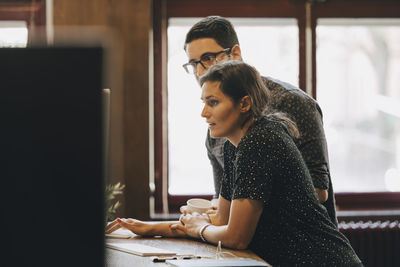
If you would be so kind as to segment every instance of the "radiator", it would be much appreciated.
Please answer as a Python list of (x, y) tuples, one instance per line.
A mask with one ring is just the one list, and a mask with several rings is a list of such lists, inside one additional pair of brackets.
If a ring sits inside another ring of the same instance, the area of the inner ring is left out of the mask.
[(385, 222), (378, 221), (374, 222), (370, 221), (364, 222), (362, 221), (356, 222), (350, 221), (352, 222), (339, 222), (339, 229), (349, 240), (353, 248), (366, 267), (372, 266), (377, 267), (400, 267), (400, 223), (397, 221), (383, 221)]

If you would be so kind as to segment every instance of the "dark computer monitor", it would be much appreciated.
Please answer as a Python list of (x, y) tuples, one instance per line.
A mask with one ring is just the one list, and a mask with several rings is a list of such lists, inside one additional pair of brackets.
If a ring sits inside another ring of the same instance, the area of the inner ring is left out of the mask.
[(103, 49), (99, 47), (76, 47), (0, 48), (0, 196), (1, 202), (0, 217), (2, 228), (0, 266), (104, 266), (104, 222), (103, 197), (104, 163), (102, 104), (102, 89)]

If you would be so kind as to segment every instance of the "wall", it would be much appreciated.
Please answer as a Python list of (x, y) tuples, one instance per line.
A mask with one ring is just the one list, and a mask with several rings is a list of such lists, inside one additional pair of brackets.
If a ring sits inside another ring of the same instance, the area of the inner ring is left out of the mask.
[[(107, 85), (110, 85), (112, 91), (111, 154), (110, 182), (120, 181), (126, 185), (125, 196), (122, 200), (123, 205), (117, 216), (144, 219), (149, 219), (149, 90), (149, 49), (151, 22), (151, 0), (53, 0), (53, 18), (56, 35), (58, 26), (109, 26), (115, 34), (120, 37), (120, 48), (115, 49), (117, 53), (108, 64), (116, 64), (111, 67), (114, 72)], [(122, 58), (120, 66), (117, 59), (118, 55)], [(121, 71), (117, 71), (121, 65)]]

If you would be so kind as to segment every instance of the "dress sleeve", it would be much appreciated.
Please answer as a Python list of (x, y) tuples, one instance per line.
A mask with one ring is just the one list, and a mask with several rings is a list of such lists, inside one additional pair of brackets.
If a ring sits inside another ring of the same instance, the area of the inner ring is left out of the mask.
[(270, 197), (272, 189), (272, 180), (273, 172), (271, 168), (274, 164), (275, 158), (279, 156), (270, 151), (271, 147), (266, 143), (275, 141), (273, 136), (269, 136), (267, 140), (259, 140), (253, 136), (249, 136), (247, 140), (241, 144), (242, 146), (238, 148), (234, 165), (235, 170), (236, 168), (236, 175), (233, 179), (232, 199), (245, 198), (255, 200), (261, 200), (265, 204), (267, 203)]

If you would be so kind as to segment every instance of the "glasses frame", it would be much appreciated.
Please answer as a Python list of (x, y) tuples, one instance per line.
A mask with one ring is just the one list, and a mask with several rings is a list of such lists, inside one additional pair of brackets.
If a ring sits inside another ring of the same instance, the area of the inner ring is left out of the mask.
[(193, 61), (183, 64), (182, 66), (188, 74), (191, 74), (189, 67), (190, 66), (194, 67), (193, 68), (193, 73), (196, 74), (197, 72), (197, 64), (199, 64), (200, 63), (202, 67), (206, 70), (208, 69), (202, 61), (204, 60), (202, 58), (205, 56), (213, 57), (215, 59), (215, 63), (218, 63), (217, 56), (223, 53), (227, 54), (229, 57), (232, 49), (233, 48), (227, 48), (225, 49), (215, 53), (209, 52), (205, 53), (200, 56), (200, 60), (195, 61), (194, 59)]

